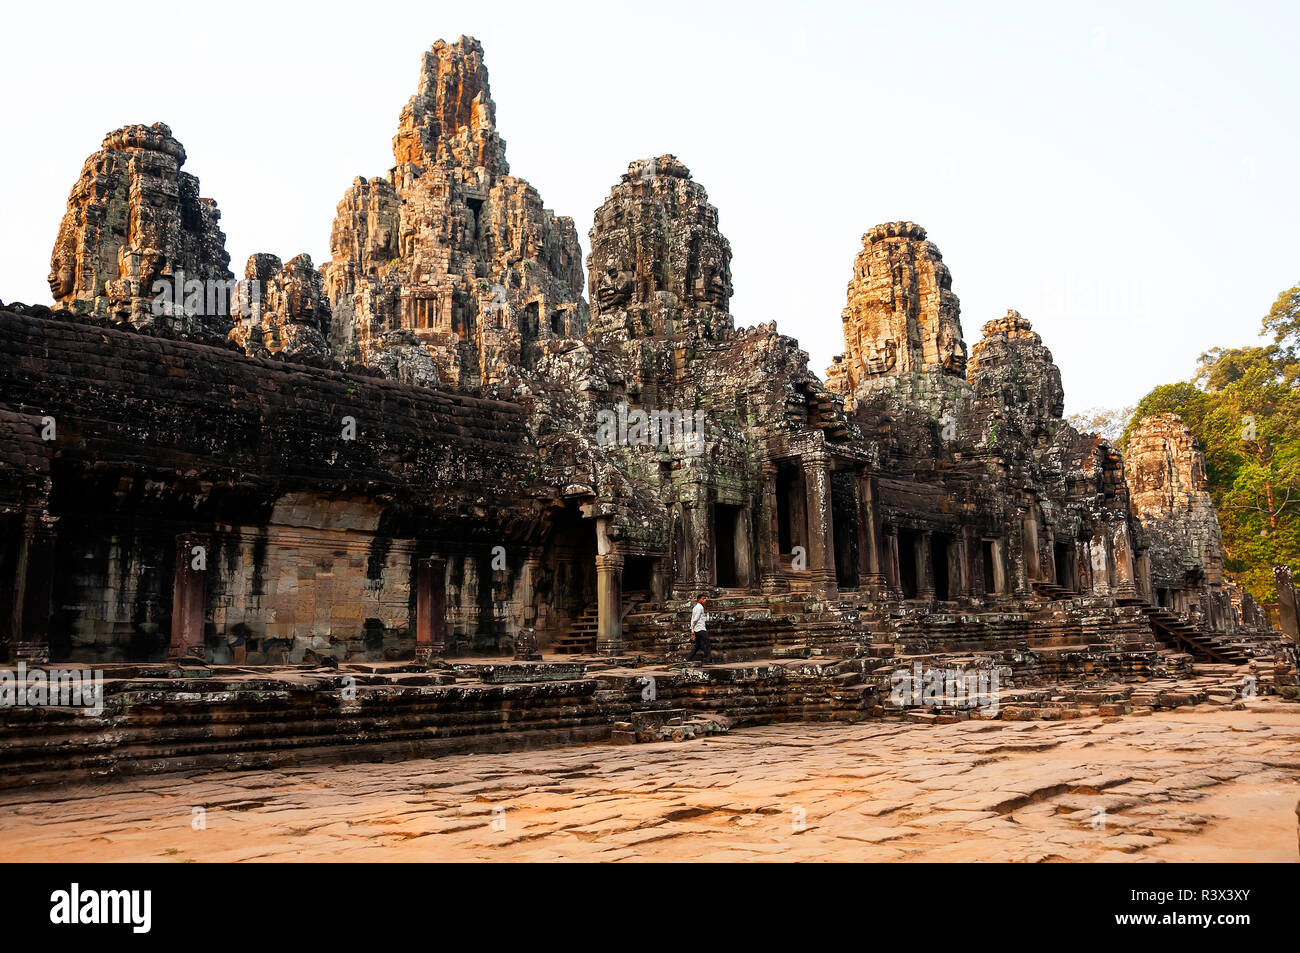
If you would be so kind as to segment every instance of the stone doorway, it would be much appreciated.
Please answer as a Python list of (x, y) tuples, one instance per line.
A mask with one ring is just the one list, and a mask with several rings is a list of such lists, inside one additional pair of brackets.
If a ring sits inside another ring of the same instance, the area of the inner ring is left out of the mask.
[(920, 535), (913, 531), (905, 530), (900, 530), (898, 534), (899, 541), (898, 548), (898, 565), (900, 586), (904, 599), (915, 599), (918, 594), (917, 557)]
[(741, 507), (724, 504), (714, 504), (715, 584), (721, 588), (736, 588), (740, 583), (736, 555), (737, 531), (737, 522)]

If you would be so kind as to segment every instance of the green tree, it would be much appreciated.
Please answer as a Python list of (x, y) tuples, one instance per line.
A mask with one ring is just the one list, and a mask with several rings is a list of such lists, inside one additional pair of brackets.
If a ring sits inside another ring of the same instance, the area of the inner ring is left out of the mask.
[(1264, 334), (1272, 334), (1275, 343), (1289, 352), (1293, 357), (1300, 344), (1300, 283), (1280, 293), (1263, 321)]
[(1300, 356), (1300, 289), (1299, 285), (1281, 294), (1262, 323), (1262, 332), (1273, 337), (1273, 344), (1261, 347), (1215, 348), (1201, 355), (1193, 381), (1157, 386), (1140, 401), (1120, 441), (1123, 447), (1140, 418), (1155, 413), (1178, 413), (1198, 439), (1205, 454), (1209, 488), (1218, 509), (1228, 571), (1260, 601), (1274, 600), (1272, 566), (1281, 562), (1300, 568)]

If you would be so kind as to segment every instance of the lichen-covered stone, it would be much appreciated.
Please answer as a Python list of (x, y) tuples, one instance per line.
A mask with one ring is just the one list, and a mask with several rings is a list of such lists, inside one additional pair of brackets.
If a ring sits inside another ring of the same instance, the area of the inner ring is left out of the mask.
[(958, 301), (951, 288), (951, 276), (937, 247), (928, 240), (924, 228), (911, 222), (892, 222), (873, 227), (863, 237), (863, 247), (856, 259), (846, 307), (842, 315), (846, 350), (841, 361), (837, 361), (827, 375), (832, 391), (851, 395), (885, 378), (905, 378), (919, 371), (930, 370), (960, 378), (965, 374), (966, 349), (961, 332)]
[(394, 144), (395, 167), (384, 177), (356, 179), (340, 203), (331, 236), (331, 260), (321, 268), (334, 319), (329, 339), (337, 355), (413, 381), (430, 381), (425, 354), (436, 368), (436, 378), (451, 386), (472, 388), (509, 382), (537, 363), (546, 341), (583, 335), (587, 324), (580, 251), (572, 219), (544, 209), (540, 196), (525, 180), (509, 175), (503, 143), (494, 126), (494, 109), (480, 43), (462, 36), (454, 45), (439, 41), (423, 58), (418, 92), (403, 110)]
[(689, 170), (671, 154), (633, 162), (594, 217), (588, 266), (593, 333), (622, 330), (634, 338), (695, 332), (719, 340), (734, 326), (728, 309), (731, 292), (730, 246), (718, 229), (718, 210), (709, 204), (705, 190), (691, 178)]
[(235, 323), (229, 337), (250, 353), (260, 351), (297, 356), (308, 355), (328, 359), (330, 352), (326, 338), (331, 324), (330, 308), (323, 291), (323, 279), (313, 266), (310, 256), (302, 253), (284, 264), (275, 255), (260, 253), (249, 257), (232, 317)]
[[(143, 327), (159, 324), (189, 333), (224, 335), (230, 326), (228, 305), (209, 307), (206, 286), (201, 292), (202, 307), (185, 309), (184, 282), (232, 281), (225, 238), (218, 226), (220, 213), (213, 199), (200, 197), (198, 178), (180, 170), (187, 153), (164, 123), (129, 125), (106, 135), (100, 151), (88, 157), (70, 194), (52, 254), (49, 286), (55, 302), (77, 312), (105, 315)], [(171, 293), (163, 305), (157, 283), (178, 285), (181, 293)]]

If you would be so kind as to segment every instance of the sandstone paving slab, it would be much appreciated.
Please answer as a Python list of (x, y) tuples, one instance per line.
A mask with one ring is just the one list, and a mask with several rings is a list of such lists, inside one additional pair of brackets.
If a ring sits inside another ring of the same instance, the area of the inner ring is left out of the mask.
[[(50, 791), (20, 790), (0, 793), (0, 860), (47, 857), (155, 862), (309, 860), (873, 860), (991, 860), (1296, 859), (1294, 808), (1300, 786), (1300, 708), (1283, 706), (1283, 712), (1164, 712), (1110, 724), (991, 722), (913, 727), (900, 723), (835, 726), (823, 736), (824, 725), (786, 724), (738, 730), (702, 744), (602, 745), (378, 764), (165, 776)], [(204, 830), (191, 828), (193, 806), (207, 812)]]

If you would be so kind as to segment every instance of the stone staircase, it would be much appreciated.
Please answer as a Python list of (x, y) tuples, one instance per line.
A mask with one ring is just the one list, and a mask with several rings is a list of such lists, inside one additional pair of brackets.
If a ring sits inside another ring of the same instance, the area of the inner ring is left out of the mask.
[(572, 655), (595, 654), (597, 647), (598, 617), (598, 607), (594, 605), (588, 607), (571, 622), (567, 633), (559, 636), (553, 641), (550, 650), (557, 654)]
[(1033, 590), (1050, 601), (1057, 601), (1068, 600), (1076, 597), (1078, 593), (1064, 588), (1054, 583), (1042, 582), (1033, 582)]
[[(567, 633), (556, 638), (549, 649), (553, 653), (567, 655), (588, 655), (597, 653), (598, 621), (598, 606), (594, 604), (589, 606), (571, 622)], [(623, 593), (621, 608), (621, 616), (626, 617), (633, 608), (647, 597), (647, 593), (639, 591)]]
[(1138, 607), (1150, 624), (1157, 640), (1178, 650), (1186, 652), (1198, 660), (1235, 665), (1245, 664), (1250, 658), (1241, 647), (1231, 642), (1227, 637), (1205, 632), (1168, 610), (1137, 598), (1116, 600), (1122, 605), (1132, 605)]

